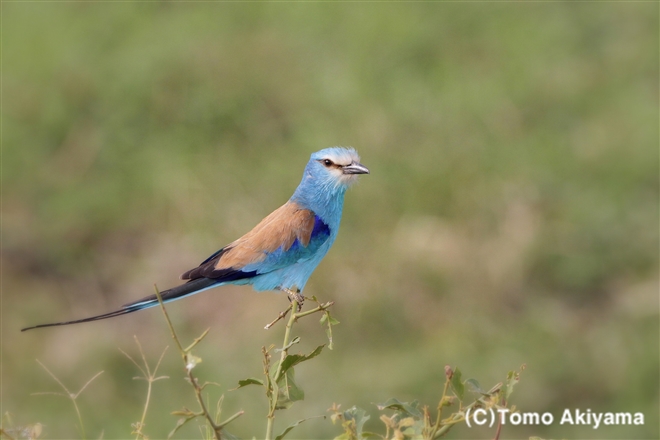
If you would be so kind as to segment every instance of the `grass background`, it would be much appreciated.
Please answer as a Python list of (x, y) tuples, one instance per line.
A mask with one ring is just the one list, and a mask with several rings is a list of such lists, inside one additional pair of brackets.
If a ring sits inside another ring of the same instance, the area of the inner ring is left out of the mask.
[[(34, 360), (38, 358), (74, 390), (100, 370), (104, 372), (79, 399), (88, 437), (126, 438), (141, 414), (147, 384), (132, 379), (138, 372), (117, 348), (139, 357), (132, 335), (137, 335), (153, 363), (171, 340), (158, 309), (92, 324), (20, 333), (20, 327), (101, 313), (175, 283), (180, 274), (243, 233), (291, 196), (311, 151), (334, 145), (354, 145), (372, 172), (347, 194), (342, 229), (335, 245), (308, 284), (305, 293), (336, 302), (335, 349), (301, 366), (296, 373), (307, 399), (277, 416), (277, 432), (295, 420), (324, 413), (334, 402), (368, 409), (391, 396), (436, 405), (447, 363), (488, 386), (503, 379), (507, 371), (528, 364), (513, 401), (523, 411), (553, 412), (556, 422), (550, 426), (506, 427), (503, 437), (659, 438), (658, 200), (658, 3), (186, 3), (2, 2), (2, 412), (10, 411), (16, 424), (43, 423), (46, 438), (78, 438), (74, 409), (63, 397), (30, 395), (58, 387)], [(195, 353), (204, 360), (195, 371), (203, 379), (222, 383), (213, 398), (245, 377), (261, 374), (261, 346), (280, 342), (282, 329), (261, 329), (287, 304), (284, 295), (227, 286), (171, 305), (168, 310), (185, 340), (211, 326), (211, 333)], [(175, 350), (168, 351), (160, 371), (171, 379), (156, 383), (145, 432), (153, 438), (164, 438), (177, 420), (168, 412), (195, 404)], [(226, 393), (225, 412), (248, 411), (229, 428), (240, 437), (263, 436), (267, 403), (257, 387)], [(646, 425), (605, 427), (558, 425), (563, 409), (644, 412)], [(340, 433), (329, 421), (314, 420), (297, 428), (291, 438), (326, 438)], [(312, 319), (297, 324), (303, 352), (323, 342), (323, 328)], [(472, 438), (476, 433), (460, 426), (449, 437)], [(196, 425), (181, 431), (180, 438), (201, 437)]]

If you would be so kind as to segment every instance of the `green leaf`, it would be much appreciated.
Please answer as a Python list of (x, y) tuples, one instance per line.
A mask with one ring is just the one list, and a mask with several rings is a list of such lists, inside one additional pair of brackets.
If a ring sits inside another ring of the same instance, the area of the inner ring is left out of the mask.
[(463, 402), (464, 390), (464, 385), (461, 381), (461, 372), (457, 367), (453, 372), (452, 376), (450, 380), (450, 385), (454, 393), (459, 400)]
[(470, 378), (465, 381), (464, 384), (469, 386), (470, 387), (472, 391), (477, 392), (483, 395), (488, 394), (481, 387), (479, 383), (476, 379)]
[(329, 325), (337, 325), (341, 323), (336, 319), (331, 316), (329, 312), (325, 312), (320, 319), (320, 324), (324, 324), (327, 320)]
[(189, 371), (196, 367), (196, 365), (197, 365), (202, 362), (202, 358), (198, 357), (189, 353), (186, 356), (186, 369)]
[(518, 372), (514, 371), (510, 371), (507, 375), (505, 393), (505, 399), (508, 401), (510, 395), (512, 394), (514, 386), (518, 383), (520, 379), (520, 375)]
[(194, 416), (189, 416), (184, 418), (180, 418), (177, 422), (176, 426), (174, 428), (168, 435), (168, 439), (172, 438), (177, 431), (188, 422), (193, 419), (197, 416), (192, 415)]
[(295, 382), (295, 371), (293, 368), (289, 368), (284, 376), (282, 376), (281, 380), (277, 382), (278, 388), (278, 395), (276, 409), (287, 409), (295, 402), (304, 399), (304, 391), (300, 388), (299, 388)]
[(353, 407), (343, 412), (343, 417), (345, 421), (349, 421), (353, 420), (355, 422), (356, 432), (358, 438), (363, 436), (363, 427), (365, 422), (369, 420), (370, 416), (366, 414), (366, 411), (360, 408), (353, 406)]
[(422, 438), (422, 433), (424, 430), (424, 422), (421, 420), (415, 420), (411, 418), (403, 420), (399, 422), (399, 427), (404, 435), (408, 438)]
[(298, 421), (290, 425), (279, 435), (275, 437), (275, 440), (280, 440), (284, 438), (284, 436), (297, 426), (306, 421), (315, 418), (319, 418), (321, 417), (325, 419), (327, 417), (323, 415), (319, 416), (317, 416), (304, 419)]
[(319, 355), (325, 345), (318, 346), (318, 347), (308, 355), (299, 354), (287, 355), (282, 363), (282, 365), (279, 376), (274, 381), (279, 382), (289, 369), (302, 362), (306, 361), (315, 357)]
[(406, 402), (402, 402), (394, 398), (390, 398), (385, 402), (381, 404), (377, 404), (378, 410), (391, 409), (403, 413), (407, 416), (410, 416), (420, 418), (422, 417), (422, 413), (418, 408), (419, 404), (416, 400), (410, 403)]
[(287, 346), (282, 348), (283, 349), (277, 349), (274, 351), (279, 352), (286, 351), (294, 345), (300, 342), (300, 337), (297, 336), (293, 338), (293, 339)]
[(197, 414), (191, 411), (186, 408), (182, 409), (184, 410), (176, 410), (171, 412), (170, 414), (176, 416), (182, 416), (187, 418), (191, 417), (195, 417), (198, 415)]
[(253, 378), (247, 378), (249, 379), (239, 380), (238, 383), (239, 386), (230, 390), (231, 391), (236, 390), (249, 385), (258, 385), (265, 386), (263, 381), (259, 379)]

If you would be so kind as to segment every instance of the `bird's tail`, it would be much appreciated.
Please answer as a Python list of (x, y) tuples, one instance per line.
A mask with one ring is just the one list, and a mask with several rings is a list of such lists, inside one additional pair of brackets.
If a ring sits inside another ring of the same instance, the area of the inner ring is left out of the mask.
[[(54, 323), (42, 324), (21, 329), (23, 331), (39, 328), (58, 326), (88, 322), (100, 320), (115, 317), (152, 307), (159, 304), (157, 296), (154, 294), (134, 302), (123, 305), (120, 309), (104, 314), (76, 320)], [(163, 302), (169, 302), (215, 287), (220, 284), (217, 280), (206, 278), (198, 278), (176, 287), (160, 292), (161, 297)]]

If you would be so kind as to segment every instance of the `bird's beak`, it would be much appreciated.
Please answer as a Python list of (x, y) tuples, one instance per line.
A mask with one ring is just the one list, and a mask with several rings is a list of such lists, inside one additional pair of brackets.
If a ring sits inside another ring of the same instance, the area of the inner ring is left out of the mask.
[(342, 173), (351, 175), (354, 174), (368, 174), (370, 173), (368, 169), (363, 165), (357, 162), (352, 162), (351, 164), (343, 167), (342, 169)]

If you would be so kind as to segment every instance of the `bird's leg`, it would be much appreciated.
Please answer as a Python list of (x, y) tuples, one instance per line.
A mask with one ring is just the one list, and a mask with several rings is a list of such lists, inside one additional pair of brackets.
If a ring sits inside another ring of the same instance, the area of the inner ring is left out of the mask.
[(289, 302), (296, 301), (297, 305), (297, 312), (301, 312), (305, 297), (297, 287), (295, 291), (294, 291), (288, 288), (282, 287), (279, 289), (283, 291), (288, 295)]
[[(278, 287), (277, 289), (287, 293), (287, 297), (290, 302), (296, 301), (297, 305), (296, 311), (300, 312), (305, 299), (304, 295), (301, 294), (300, 289), (293, 290), (283, 287)], [(287, 309), (279, 313), (278, 317), (264, 327), (265, 329), (269, 329), (276, 323), (280, 320), (286, 317), (286, 315), (290, 312), (292, 307), (288, 307)]]
[(297, 305), (297, 312), (301, 312), (304, 302), (305, 298), (303, 294), (301, 293), (299, 289), (296, 289), (296, 291), (292, 293), (288, 294), (291, 301), (296, 301)]

